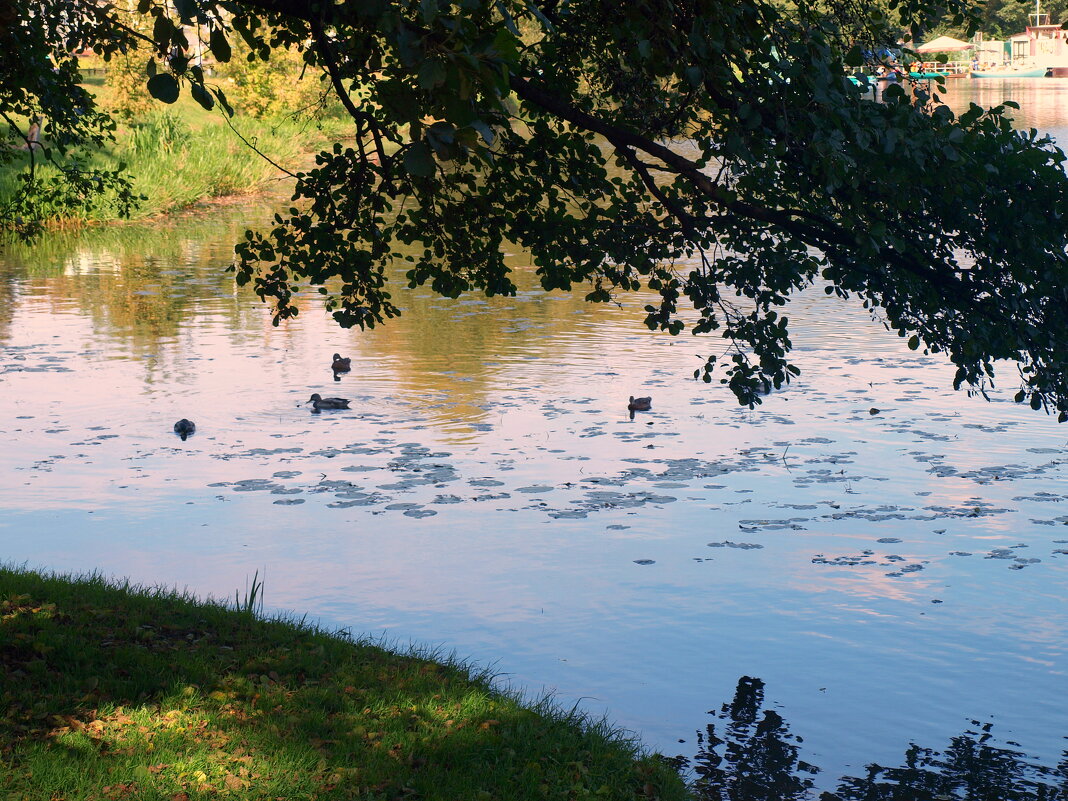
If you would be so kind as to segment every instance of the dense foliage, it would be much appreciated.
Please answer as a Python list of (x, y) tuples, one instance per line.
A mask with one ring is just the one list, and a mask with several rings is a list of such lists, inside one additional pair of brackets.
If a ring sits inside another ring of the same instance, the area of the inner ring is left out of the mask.
[(297, 176), (293, 206), (268, 230), (250, 232), (237, 248), (236, 277), (276, 304), (276, 322), (294, 314), (293, 291), (340, 278), (328, 302), (340, 325), (372, 326), (398, 313), (386, 283), (395, 261), (403, 262), (408, 281), (451, 297), (474, 290), (503, 295), (516, 290), (503, 256), (506, 241), (529, 249), (544, 289), (582, 291), (593, 302), (647, 287), (659, 298), (645, 308), (650, 328), (722, 335), (726, 345), (696, 374), (728, 382), (743, 404), (759, 402), (759, 393), (790, 380), (788, 320), (779, 313), (792, 293), (820, 282), (828, 293), (858, 296), (915, 347), (946, 353), (957, 368), (954, 384), (984, 391), (1000, 358), (1019, 363), (1020, 399), (1068, 418), (1068, 279), (1064, 155), (1044, 136), (1011, 128), (1004, 106), (953, 114), (927, 85), (889, 87), (876, 102), (845, 75), (902, 30), (917, 38), (941, 19), (974, 29), (979, 16), (960, 0), (888, 0), (884, 11), (847, 0), (783, 8), (766, 0), (448, 0), (332, 2), (179, 0), (170, 5), (140, 0), (137, 13), (153, 17), (152, 34), (143, 38), (114, 9), (83, 0), (16, 0), (21, 15), (2, 23), (0, 53), (20, 52), (19, 62), (49, 66), (11, 93), (5, 65), (0, 110), (10, 122), (44, 111), (56, 141), (105, 135), (106, 122), (78, 108), (72, 51), (88, 45), (106, 54), (139, 48), (147, 63), (148, 89), (166, 103), (187, 90), (205, 106), (230, 106), (190, 56), (197, 34), (218, 61), (228, 62), (239, 38), (254, 58), (295, 51), (331, 88), (352, 119), (354, 138), (320, 154), (315, 167)]
[[(1025, 27), (1035, 23), (1036, 4), (1031, 0), (986, 0), (979, 8), (981, 30), (990, 38), (1005, 38), (1023, 32)], [(1068, 2), (1064, 0), (1045, 0), (1040, 5), (1040, 13), (1047, 15), (1053, 23), (1068, 20)], [(951, 20), (946, 20), (938, 32), (959, 33), (965, 32), (962, 26), (953, 24)]]
[[(321, 80), (319, 71), (308, 71), (299, 52), (287, 50), (270, 53), (268, 59), (261, 58), (258, 52), (254, 53), (243, 41), (237, 41), (229, 62), (216, 65), (216, 73), (230, 103), (238, 114), (259, 118), (275, 119), (281, 117), (298, 119), (323, 113), (330, 94), (328, 83)], [(340, 111), (340, 106), (335, 103), (329, 105), (329, 111)]]

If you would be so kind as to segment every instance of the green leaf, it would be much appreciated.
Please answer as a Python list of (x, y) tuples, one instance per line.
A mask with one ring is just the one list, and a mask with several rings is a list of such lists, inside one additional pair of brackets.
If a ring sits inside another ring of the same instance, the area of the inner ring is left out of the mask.
[(420, 141), (415, 143), (405, 151), (403, 158), (404, 165), (409, 174), (421, 177), (430, 177), (434, 175), (436, 167), (435, 161), (429, 146), (424, 142)]
[(157, 73), (157, 67), (154, 58), (150, 58), (146, 65), (145, 72), (148, 77), (154, 77)]
[(147, 81), (147, 88), (150, 94), (156, 99), (169, 104), (173, 103), (178, 99), (180, 92), (179, 85), (175, 77), (168, 73), (158, 73)]
[(518, 60), (519, 48), (519, 39), (508, 31), (506, 28), (499, 28), (495, 36), (493, 42), (493, 48), (497, 55), (508, 63), (514, 63)]
[(210, 111), (214, 106), (214, 100), (210, 92), (200, 83), (191, 83), (190, 88), (190, 92), (193, 99), (205, 109)]
[(213, 28), (210, 33), (209, 38), (209, 48), (214, 58), (221, 63), (226, 63), (230, 61), (232, 53), (231, 49), (224, 31), (219, 28)]
[(453, 144), (455, 141), (455, 127), (449, 122), (439, 121), (432, 124), (427, 130), (427, 137), (432, 147), (435, 143), (439, 143), (444, 146)]
[(158, 49), (162, 51), (169, 50), (173, 39), (177, 32), (176, 28), (172, 21), (164, 15), (161, 14), (155, 18), (153, 25), (153, 39)]
[(497, 136), (491, 126), (481, 120), (475, 120), (471, 123), (471, 127), (479, 133), (485, 141), (488, 146), (492, 146)]
[(914, 351), (918, 349), (920, 342), (918, 335), (914, 335), (909, 338), (907, 345), (909, 349)]
[(846, 65), (853, 67), (859, 67), (864, 63), (864, 59), (862, 49), (858, 46), (853, 46), (846, 54), (844, 58)]
[(446, 75), (446, 70), (444, 65), (439, 61), (435, 59), (428, 59), (420, 65), (418, 72), (417, 81), (421, 88), (428, 91), (444, 83)]
[(511, 14), (506, 5), (498, 0), (496, 7), (503, 19), (508, 30), (516, 37), (520, 37), (521, 35), (520, 31), (516, 25)]
[(197, 11), (197, 5), (195, 0), (173, 0), (173, 5), (183, 23), (187, 24), (191, 23)]
[(218, 101), (221, 106), (228, 117), (234, 117), (234, 110), (227, 100), (226, 96), (222, 90), (218, 88), (212, 88), (212, 93)]

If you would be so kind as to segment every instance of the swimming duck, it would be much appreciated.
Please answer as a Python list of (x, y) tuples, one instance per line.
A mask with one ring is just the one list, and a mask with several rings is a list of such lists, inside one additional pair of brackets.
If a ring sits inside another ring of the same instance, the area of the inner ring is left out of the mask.
[(649, 411), (651, 408), (651, 397), (638, 397), (630, 396), (627, 408), (628, 408), (630, 420), (634, 419), (635, 411)]
[(308, 402), (312, 403), (314, 410), (318, 411), (322, 409), (349, 409), (349, 399), (339, 398), (333, 397), (323, 398), (317, 393), (313, 393)]
[(176, 422), (173, 427), (174, 432), (180, 436), (182, 441), (186, 441), (188, 436), (195, 433), (196, 427), (194, 422), (184, 418)]
[(339, 353), (334, 353), (332, 359), (332, 365), (331, 369), (336, 373), (351, 371), (351, 358), (342, 358)]

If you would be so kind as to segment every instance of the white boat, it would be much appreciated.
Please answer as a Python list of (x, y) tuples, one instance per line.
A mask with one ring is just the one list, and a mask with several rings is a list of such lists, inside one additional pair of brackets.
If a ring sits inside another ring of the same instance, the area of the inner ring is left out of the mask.
[(970, 71), (970, 77), (975, 78), (1039, 78), (1046, 77), (1049, 72), (1049, 68), (1045, 67), (1037, 67), (1033, 68), (1027, 68), (1009, 69), (985, 71)]

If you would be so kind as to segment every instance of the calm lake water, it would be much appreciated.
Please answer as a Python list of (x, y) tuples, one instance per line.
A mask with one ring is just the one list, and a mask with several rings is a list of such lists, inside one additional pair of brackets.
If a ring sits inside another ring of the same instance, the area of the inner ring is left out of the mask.
[[(406, 315), (375, 332), (340, 331), (310, 294), (299, 318), (278, 329), (253, 294), (236, 290), (223, 270), (241, 230), (268, 218), (263, 202), (228, 206), (154, 223), (50, 237), (33, 249), (9, 248), (0, 258), (0, 559), (64, 571), (96, 570), (147, 584), (178, 585), (203, 596), (232, 597), (259, 570), (269, 610), (286, 610), (395, 643), (437, 647), (494, 668), (512, 685), (605, 715), (665, 754), (694, 757), (698, 774), (715, 777), (706, 725), (744, 740), (756, 708), (773, 711), (816, 788), (833, 789), (842, 775), (866, 776), (865, 765), (899, 766), (910, 743), (942, 751), (956, 738), (986, 739), (1011, 761), (1056, 766), (1068, 736), (1068, 427), (1010, 402), (1016, 372), (1007, 367), (991, 403), (950, 390), (952, 373), (940, 358), (917, 355), (859, 308), (812, 290), (790, 304), (801, 379), (754, 411), (739, 409), (725, 390), (690, 379), (717, 340), (651, 333), (643, 328), (640, 297), (616, 309), (524, 289), (517, 298), (445, 300), (397, 289)], [(1020, 101), (1019, 120), (1068, 141), (1068, 81), (951, 83), (950, 103)], [(312, 413), (305, 402), (312, 392), (353, 398), (351, 411)], [(335, 383), (328, 366), (335, 350), (353, 358), (353, 371)], [(628, 395), (652, 395), (653, 410), (627, 419)], [(197, 433), (184, 443), (170, 432), (181, 416), (196, 420)], [(530, 279), (522, 253), (513, 265)]]

